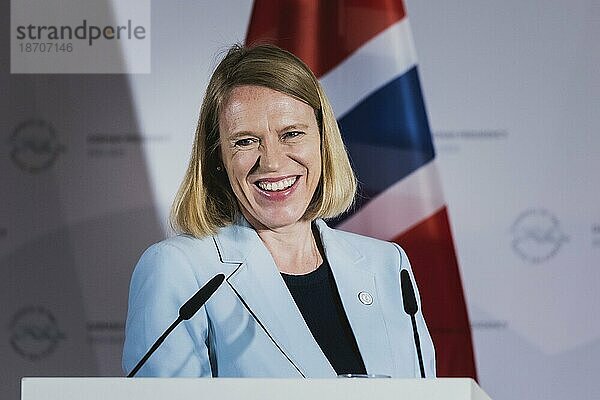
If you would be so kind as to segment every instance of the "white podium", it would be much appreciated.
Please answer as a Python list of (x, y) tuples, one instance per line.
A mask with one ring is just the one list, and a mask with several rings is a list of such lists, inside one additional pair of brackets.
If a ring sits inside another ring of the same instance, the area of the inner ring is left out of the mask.
[(330, 399), (335, 400), (363, 400), (368, 399), (389, 400), (491, 400), (473, 380), (468, 378), (408, 379), (397, 379), (381, 378), (377, 379), (355, 378), (320, 379), (249, 379), (227, 378), (23, 378), (21, 385), (21, 400), (28, 400), (138, 400), (190, 400), (194, 399), (227, 400), (310, 400)]

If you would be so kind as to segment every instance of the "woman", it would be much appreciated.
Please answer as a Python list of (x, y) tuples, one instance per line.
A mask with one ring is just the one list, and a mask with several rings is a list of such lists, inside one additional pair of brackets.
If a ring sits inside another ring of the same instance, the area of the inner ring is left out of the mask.
[[(172, 223), (180, 235), (151, 246), (142, 256), (135, 269), (131, 283), (123, 362), (124, 371), (128, 372), (177, 316), (179, 307), (213, 276), (223, 272), (227, 280), (194, 317), (177, 328), (137, 374), (141, 376), (333, 377), (337, 374), (379, 374), (402, 378), (419, 376), (410, 318), (403, 312), (399, 280), (400, 269), (411, 269), (404, 251), (397, 245), (329, 228), (322, 219), (338, 216), (351, 206), (357, 185), (331, 107), (317, 79), (303, 62), (288, 52), (267, 44), (249, 48), (234, 45), (213, 73), (204, 99), (189, 166), (173, 207)], [(435, 376), (434, 349), (421, 312), (417, 314), (427, 377)]]

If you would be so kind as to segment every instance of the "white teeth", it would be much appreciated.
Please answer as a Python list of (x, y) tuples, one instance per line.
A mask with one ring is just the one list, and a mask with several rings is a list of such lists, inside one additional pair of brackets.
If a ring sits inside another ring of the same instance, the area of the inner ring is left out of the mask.
[(298, 177), (292, 177), (281, 180), (277, 182), (266, 182), (260, 181), (256, 184), (262, 189), (268, 191), (280, 191), (286, 189), (290, 187), (294, 184)]

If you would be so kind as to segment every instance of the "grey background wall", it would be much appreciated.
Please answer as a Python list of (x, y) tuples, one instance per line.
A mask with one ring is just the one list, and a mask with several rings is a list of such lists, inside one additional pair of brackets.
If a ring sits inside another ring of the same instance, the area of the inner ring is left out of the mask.
[(422, 80), (455, 237), (472, 324), (481, 385), (495, 398), (595, 398), (600, 390), (595, 378), (600, 351), (599, 296), (600, 272), (600, 193), (599, 189), (600, 153), (600, 73), (597, 67), (600, 60), (600, 46), (594, 38), (600, 34), (600, 3), (593, 1), (507, 1), (468, 1), (454, 2), (429, 2), (407, 1), (421, 67)]

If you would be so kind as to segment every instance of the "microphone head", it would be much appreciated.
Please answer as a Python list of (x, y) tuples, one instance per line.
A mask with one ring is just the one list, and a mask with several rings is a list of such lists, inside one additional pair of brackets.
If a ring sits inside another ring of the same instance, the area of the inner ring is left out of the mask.
[(406, 269), (402, 269), (400, 274), (401, 280), (401, 287), (404, 309), (406, 313), (412, 316), (416, 314), (418, 310), (418, 307), (414, 290), (408, 271)]
[(184, 320), (189, 320), (204, 304), (213, 294), (224, 281), (225, 275), (223, 274), (218, 274), (196, 292), (179, 310), (179, 317)]

